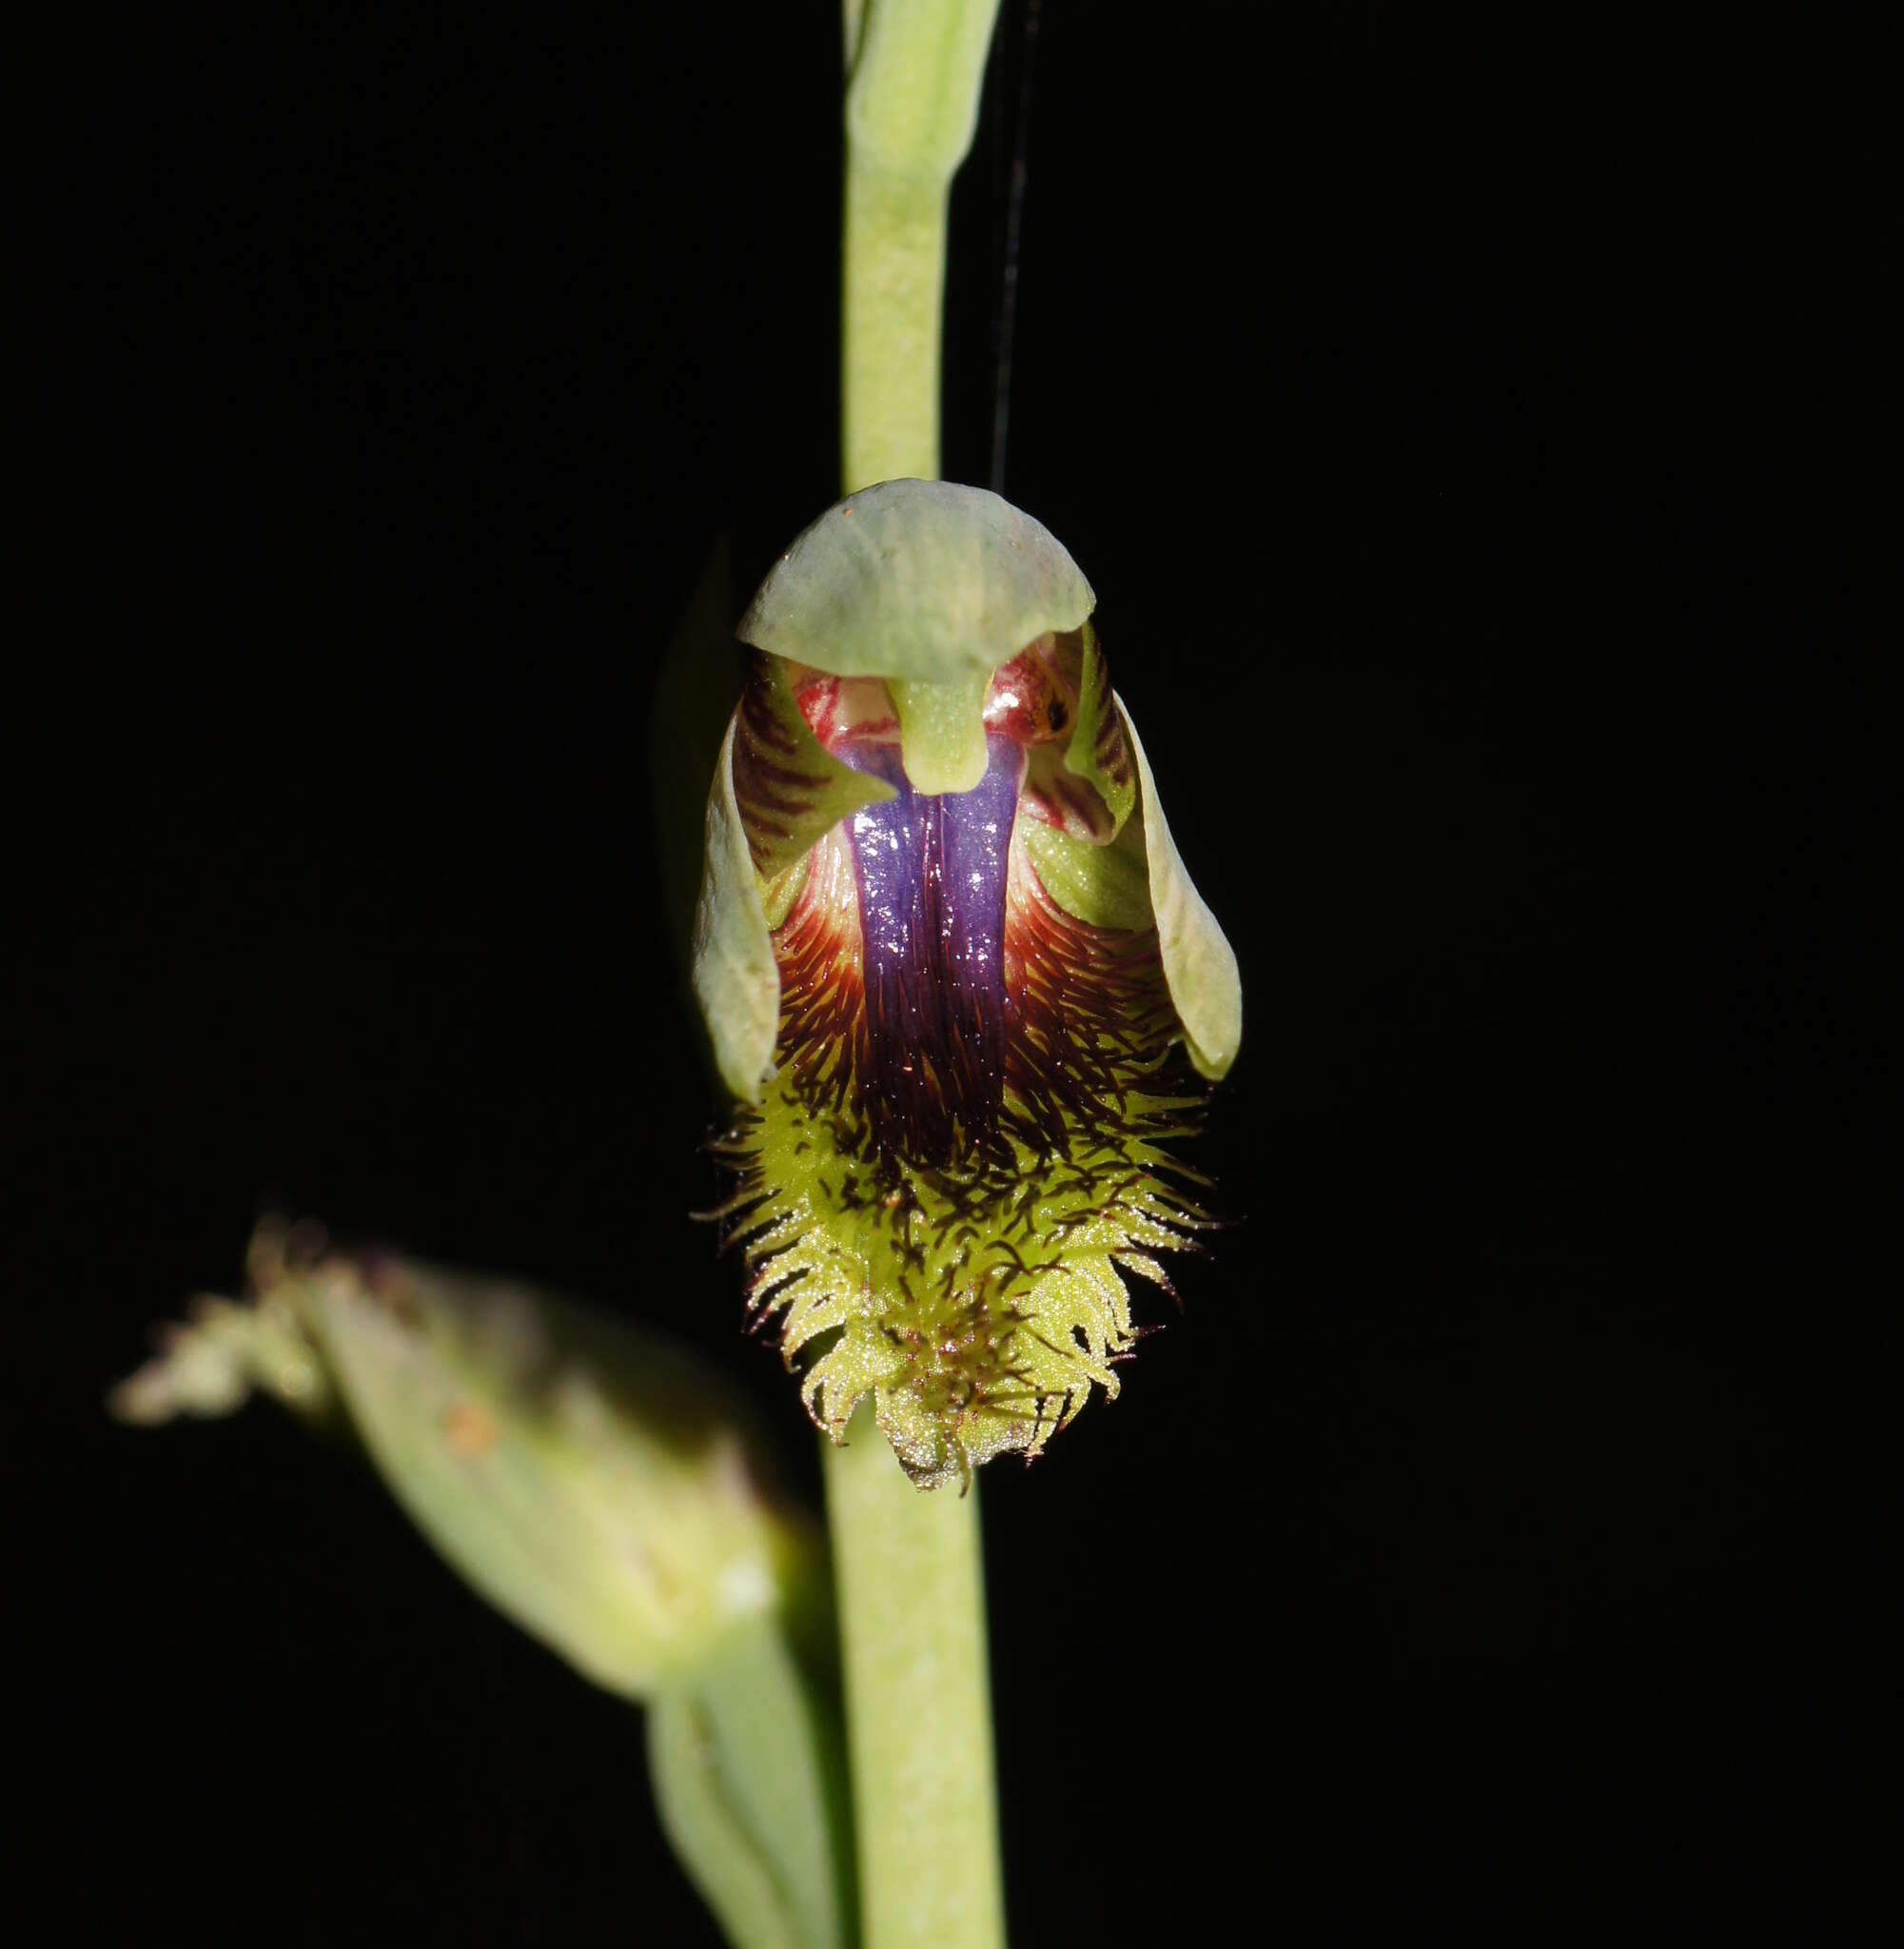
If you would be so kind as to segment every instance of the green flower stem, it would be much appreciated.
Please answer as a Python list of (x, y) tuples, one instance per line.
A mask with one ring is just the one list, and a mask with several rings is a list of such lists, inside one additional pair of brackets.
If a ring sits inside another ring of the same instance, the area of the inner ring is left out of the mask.
[(944, 189), (930, 182), (909, 181), (850, 155), (846, 176), (847, 241), (843, 303), (843, 352), (848, 374), (842, 416), (843, 491), (850, 493), (885, 478), (937, 479), (940, 436), (938, 386), (921, 387), (912, 367), (923, 362), (939, 371), (943, 304), (947, 200)]
[(1000, 1949), (1004, 1936), (977, 1490), (921, 1492), (909, 1482), (866, 1408), (860, 1409), (845, 1446), (824, 1445), (827, 1498), (847, 1694), (848, 1739), (855, 1817), (863, 1949)]
[(845, 20), (850, 74), (845, 111), (847, 144), (842, 307), (844, 492), (894, 478), (937, 479), (947, 207), (952, 176), (970, 147), (998, 0), (848, 0)]
[[(864, 1949), (1000, 1949), (1004, 1929), (977, 1495), (915, 1490), (865, 1408), (840, 1447), (823, 1444), (844, 1675)], [(997, 0), (846, 0), (847, 100), (842, 319), (842, 464), (844, 492), (893, 478), (938, 478), (946, 219), (952, 178), (971, 144)]]

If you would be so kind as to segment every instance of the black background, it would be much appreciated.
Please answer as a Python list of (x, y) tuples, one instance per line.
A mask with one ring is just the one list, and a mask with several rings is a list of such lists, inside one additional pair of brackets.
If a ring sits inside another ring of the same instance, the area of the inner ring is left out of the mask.
[[(1868, 1309), (1835, 1255), (1856, 1193), (1819, 1160), (1875, 1074), (1833, 1065), (1835, 845), (1812, 802), (1829, 723), (1867, 708), (1833, 656), (1869, 545), (1844, 484), (1897, 439), (1895, 180), (1878, 163), (1874, 48), (1814, 24), (1539, 7), (1044, 3), (1035, 75), (1007, 486), (1079, 560), (1182, 848), (1242, 958), (1248, 1032), (1200, 1155), (1242, 1226), (1179, 1276), (1188, 1306), (1041, 1465), (983, 1479), (1011, 1914), (1020, 1941), (1307, 1939), (1356, 1918), (1547, 1922), (1605, 1903), (1696, 1912), (1842, 1886), (1859, 1563), (1825, 1470)], [(718, 536), (738, 604), (775, 550), (834, 495), (838, 72), (834, 6), (712, 9), (160, 10), (81, 45), (54, 75), (38, 187), (64, 249), (24, 303), (58, 321), (35, 390), (54, 427), (20, 536), (56, 583), (35, 660), (69, 681), (21, 735), (10, 1103), (18, 1607), (46, 1628), (21, 1687), (43, 1868), (76, 1940), (715, 1940), (655, 1828), (638, 1725), (465, 1596), (363, 1472), (270, 1412), (149, 1435), (107, 1424), (100, 1397), (188, 1292), (232, 1288), (253, 1215), (273, 1204), (438, 1258), (527, 1272), (667, 1327), (740, 1378), (811, 1490), (818, 1476), (795, 1396), (687, 1213), (712, 1188), (697, 1140), (716, 1112), (669, 939), (658, 856), (697, 830), (700, 797), (650, 792), (658, 661)], [(1009, 0), (980, 135), (954, 199), (945, 471), (987, 479), (1002, 223), (1023, 25)]]

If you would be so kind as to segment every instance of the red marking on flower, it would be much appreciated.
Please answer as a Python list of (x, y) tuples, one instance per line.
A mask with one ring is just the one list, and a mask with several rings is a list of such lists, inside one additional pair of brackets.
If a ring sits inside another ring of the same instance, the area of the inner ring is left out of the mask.
[(1021, 1138), (1038, 1148), (1064, 1150), (1096, 1133), (1114, 1143), (1133, 1135), (1163, 1134), (1145, 1129), (1153, 1119), (1133, 1111), (1132, 1095), (1173, 1090), (1177, 1081), (1160, 1082), (1176, 1028), (1154, 928), (1126, 931), (1096, 928), (1066, 913), (1051, 899), (1020, 847), (1014, 847), (1006, 917), (1008, 1012), (1007, 1091)]
[[(1181, 1123), (1180, 1108), (1141, 1108), (1136, 1098), (1178, 1098), (1194, 1085), (1171, 1062), (1175, 1024), (1153, 928), (1129, 932), (1095, 928), (1063, 912), (1048, 895), (1020, 845), (1011, 845), (1004, 874), (1002, 938), (992, 970), (973, 963), (972, 902), (990, 904), (983, 888), (954, 890), (944, 877), (953, 843), (929, 798), (910, 817), (874, 810), (863, 838), (923, 848), (898, 907), (883, 881), (869, 881), (844, 831), (817, 846), (808, 882), (775, 939), (782, 984), (779, 1057), (812, 1114), (828, 1117), (847, 1152), (940, 1169), (955, 1165), (1015, 1175), (1015, 1142), (1039, 1154), (1170, 1136)], [(867, 919), (860, 905), (874, 888), (879, 979), (869, 979)]]
[(807, 881), (775, 940), (781, 983), (779, 1056), (811, 1110), (837, 1112), (845, 1109), (853, 1077), (853, 1053), (863, 1006), (863, 948), (853, 863), (849, 848), (834, 836), (815, 846)]
[(1061, 639), (1049, 634), (1037, 640), (994, 674), (983, 716), (988, 732), (1009, 736), (1026, 747), (1067, 740), (1077, 710), (1081, 652), (1072, 649), (1079, 638)]
[(823, 745), (828, 744), (838, 701), (839, 679), (820, 676), (801, 685), (795, 691), (796, 702), (815, 738)]
[(826, 783), (794, 731), (775, 713), (768, 686), (756, 680), (743, 694), (737, 721), (733, 776), (736, 798), (756, 870), (767, 869), (776, 849), (788, 841)]
[(795, 701), (817, 740), (832, 754), (842, 757), (850, 746), (868, 742), (897, 742), (899, 722), (886, 682), (876, 678), (844, 678), (810, 671), (796, 677), (794, 687)]
[(1071, 774), (1045, 767), (1028, 777), (1023, 797), (1024, 810), (1044, 823), (1088, 840), (1106, 843), (1110, 834), (1109, 814), (1091, 785)]

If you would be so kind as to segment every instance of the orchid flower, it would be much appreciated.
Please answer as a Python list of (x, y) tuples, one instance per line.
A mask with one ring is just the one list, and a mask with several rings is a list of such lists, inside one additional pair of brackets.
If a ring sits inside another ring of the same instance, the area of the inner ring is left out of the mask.
[(856, 492), (821, 516), (779, 560), (738, 625), (753, 665), (720, 752), (709, 802), (693, 977), (736, 1118), (712, 1146), (737, 1176), (717, 1214), (744, 1256), (750, 1309), (778, 1329), (811, 1417), (837, 1442), (863, 1398), (916, 1486), (940, 1486), (1006, 1451), (1036, 1456), (1093, 1393), (1117, 1394), (1117, 1367), (1139, 1338), (1126, 1275), (1175, 1293), (1158, 1253), (1193, 1249), (1214, 1221), (1194, 1195), (1207, 1182), (1164, 1147), (1192, 1134), (1241, 1038), (1236, 959), (1173, 846), (1141, 740), (1115, 692), (1092, 623), (1093, 593), (1069, 554), (1043, 526), (992, 493), (950, 483), (896, 479)]

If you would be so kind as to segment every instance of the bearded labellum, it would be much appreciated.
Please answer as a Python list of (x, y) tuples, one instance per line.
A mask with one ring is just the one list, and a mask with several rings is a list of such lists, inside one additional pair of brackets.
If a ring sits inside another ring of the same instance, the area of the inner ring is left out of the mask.
[(959, 1481), (999, 1452), (1037, 1454), (1098, 1388), (1110, 1397), (1136, 1337), (1126, 1274), (1172, 1289), (1156, 1253), (1188, 1247), (1211, 1222), (1194, 1195), (1203, 1181), (1163, 1148), (1191, 1132), (1240, 1041), (1241, 1000), (1235, 957), (1177, 857), (1138, 736), (1114, 693), (1090, 621), (1095, 598), (1068, 554), (1042, 526), (994, 495), (947, 483), (894, 480), (854, 494), (807, 529), (770, 574), (738, 629), (755, 660), (716, 766), (695, 945), (695, 984), (737, 1115), (715, 1148), (736, 1170), (736, 1188), (718, 1214), (745, 1254), (751, 1309), (778, 1327), (812, 1418), (836, 1440), (866, 1396), (903, 1467), (921, 1487)]

